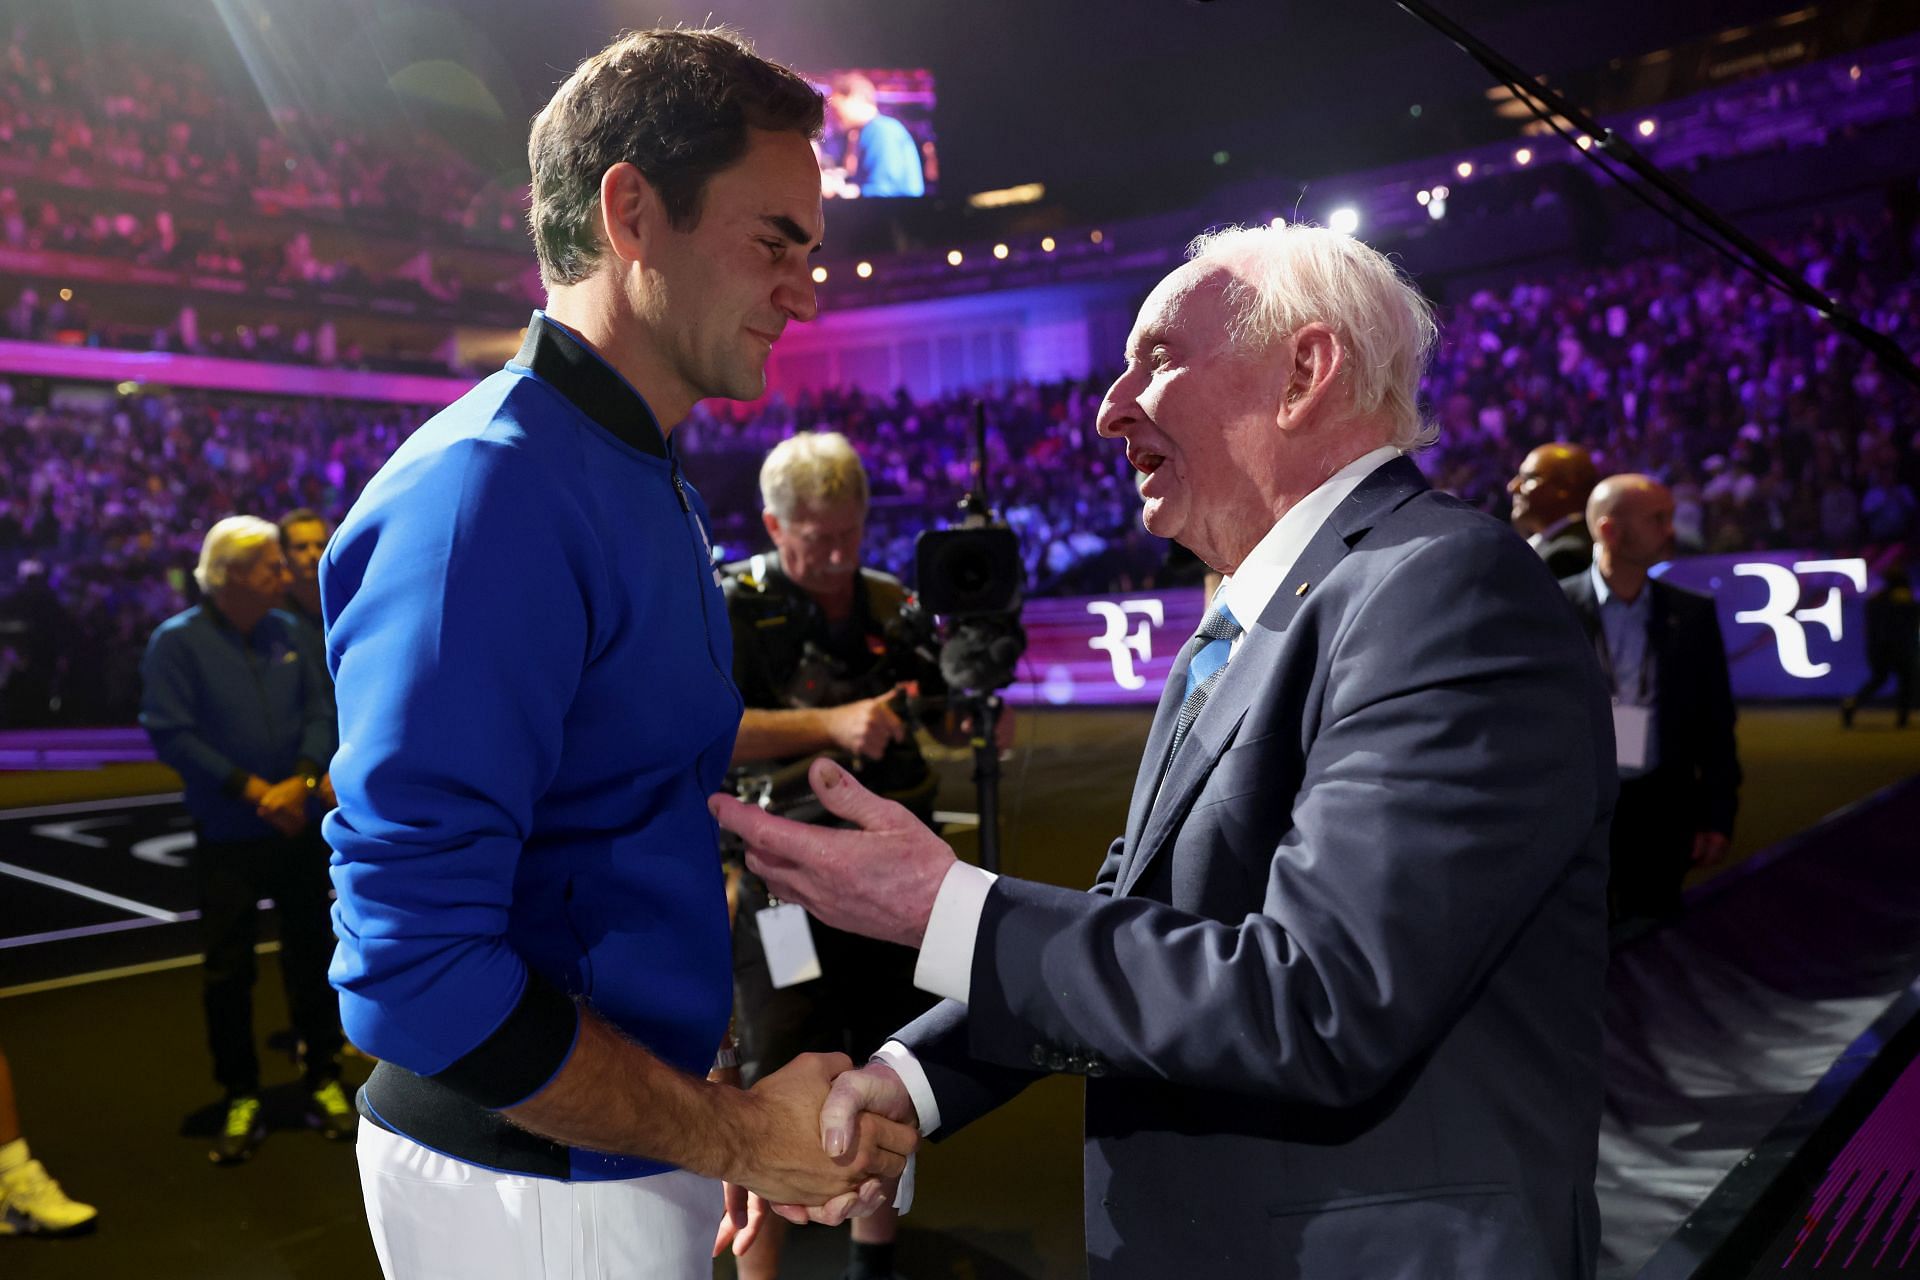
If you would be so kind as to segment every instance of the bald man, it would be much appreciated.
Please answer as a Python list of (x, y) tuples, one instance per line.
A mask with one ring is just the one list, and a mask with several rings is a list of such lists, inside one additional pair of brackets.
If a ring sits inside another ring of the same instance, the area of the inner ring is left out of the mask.
[(1628, 474), (1608, 478), (1593, 489), (1584, 517), (1595, 538), (1591, 567), (1563, 578), (1562, 587), (1582, 618), (1613, 695), (1617, 757), (1621, 786), (1611, 834), (1610, 910), (1616, 923), (1639, 919), (1668, 920), (1679, 914), (1681, 884), (1690, 868), (1719, 862), (1728, 852), (1741, 779), (1734, 736), (1735, 713), (1724, 646), (1713, 600), (1651, 578), (1649, 570), (1672, 554), (1674, 501), (1668, 488), (1648, 476)]
[(1509, 522), (1527, 539), (1558, 579), (1587, 569), (1592, 560), (1593, 540), (1583, 513), (1598, 476), (1589, 451), (1576, 444), (1557, 442), (1532, 449), (1507, 487), (1512, 500)]

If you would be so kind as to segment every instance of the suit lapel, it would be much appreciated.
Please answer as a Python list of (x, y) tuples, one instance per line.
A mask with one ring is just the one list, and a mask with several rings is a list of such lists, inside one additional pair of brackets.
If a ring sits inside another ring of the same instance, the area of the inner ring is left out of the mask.
[(1202, 645), (1202, 638), (1196, 633), (1176, 656), (1163, 690), (1136, 778), (1125, 831), (1125, 854), (1120, 879), (1124, 884), (1127, 869), (1125, 864), (1139, 847), (1141, 835), (1160, 775), (1160, 765), (1167, 753), (1179, 708), (1184, 699), (1185, 680), (1192, 659)]
[(1171, 838), (1253, 704), (1272, 679), (1287, 628), (1307, 602), (1313, 588), (1323, 581), (1378, 519), (1427, 487), (1417, 468), (1404, 457), (1377, 468), (1323, 523), (1239, 646), (1154, 793), (1153, 781), (1158, 778), (1184, 688), (1184, 673), (1193, 645), (1176, 666), (1177, 682), (1171, 676), (1136, 783), (1133, 811), (1128, 824), (1127, 853), (1115, 894), (1128, 893)]

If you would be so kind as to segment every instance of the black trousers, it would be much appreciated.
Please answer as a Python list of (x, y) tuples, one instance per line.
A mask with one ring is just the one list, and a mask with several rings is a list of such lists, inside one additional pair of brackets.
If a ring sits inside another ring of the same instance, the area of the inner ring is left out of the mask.
[(258, 900), (271, 897), (279, 914), (283, 982), (294, 1030), (305, 1045), (304, 1078), (310, 1090), (339, 1075), (338, 1054), (343, 1042), (337, 998), (326, 977), (334, 943), (329, 916), (328, 848), (312, 828), (297, 836), (224, 843), (203, 842), (192, 853), (205, 953), (203, 1001), (215, 1079), (230, 1096), (256, 1092), (261, 1079), (253, 1025), (253, 988), (257, 976)]
[(1913, 684), (1916, 662), (1912, 654), (1881, 652), (1869, 652), (1871, 670), (1867, 679), (1853, 696), (1852, 702), (1863, 703), (1877, 694), (1881, 687), (1890, 679), (1894, 681), (1897, 722), (1903, 725), (1908, 721), (1913, 701)]
[(1681, 886), (1690, 867), (1695, 827), (1693, 789), (1689, 779), (1657, 770), (1644, 776), (1622, 780), (1611, 832), (1609, 892), (1609, 917), (1616, 921), (1634, 916), (1670, 920), (1681, 913)]

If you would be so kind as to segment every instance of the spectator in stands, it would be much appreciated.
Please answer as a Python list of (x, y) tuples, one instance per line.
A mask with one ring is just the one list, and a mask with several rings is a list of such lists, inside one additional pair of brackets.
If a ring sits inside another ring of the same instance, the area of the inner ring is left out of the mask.
[(219, 521), (207, 532), (195, 576), (207, 600), (161, 624), (147, 648), (141, 718), (160, 759), (181, 774), (197, 837), (192, 859), (205, 949), (204, 1005), (216, 1079), (226, 1092), (223, 1122), (210, 1158), (226, 1166), (247, 1160), (264, 1136), (252, 1011), (258, 900), (271, 897), (279, 911), (282, 970), (292, 1022), (301, 1042), (309, 1122), (330, 1139), (352, 1139), (358, 1119), (339, 1084), (341, 1035), (337, 1002), (326, 978), (332, 942), (328, 912), (328, 852), (318, 833), (319, 810), (334, 805), (327, 769), (337, 741), (333, 695), (321, 662), (292, 617), (278, 608), (288, 589), (288, 572), (275, 525), (244, 514)]
[(16, 567), (17, 588), (0, 606), (0, 725), (15, 728), (39, 727), (57, 723), (75, 632), (73, 620), (50, 585), (44, 563), (26, 558)]
[(1590, 453), (1581, 445), (1557, 441), (1531, 450), (1506, 488), (1512, 499), (1510, 518), (1513, 527), (1525, 537), (1558, 579), (1586, 569), (1593, 558), (1593, 539), (1585, 520), (1585, 507), (1598, 477)]
[(97, 1208), (71, 1199), (31, 1153), (21, 1130), (10, 1067), (4, 1053), (0, 1051), (0, 1235), (72, 1236), (92, 1231), (97, 1224)]
[(1561, 580), (1563, 589), (1582, 618), (1614, 696), (1617, 760), (1621, 783), (1611, 834), (1610, 913), (1617, 924), (1636, 926), (1679, 914), (1681, 886), (1688, 869), (1721, 861), (1729, 850), (1741, 776), (1734, 736), (1735, 712), (1725, 651), (1713, 601), (1649, 577), (1648, 570), (1672, 554), (1674, 500), (1664, 485), (1642, 474), (1612, 476), (1595, 487), (1584, 514), (1595, 539), (1592, 566)]

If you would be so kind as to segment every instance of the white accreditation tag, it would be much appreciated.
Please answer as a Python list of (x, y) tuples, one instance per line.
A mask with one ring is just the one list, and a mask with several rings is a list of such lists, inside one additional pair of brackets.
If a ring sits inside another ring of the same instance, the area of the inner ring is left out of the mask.
[(811, 934), (809, 917), (802, 907), (791, 903), (784, 903), (757, 910), (755, 916), (773, 987), (781, 989), (819, 978), (822, 971)]
[(1613, 707), (1613, 723), (1616, 741), (1617, 765), (1620, 769), (1644, 770), (1647, 766), (1652, 717), (1651, 708), (1614, 702)]

